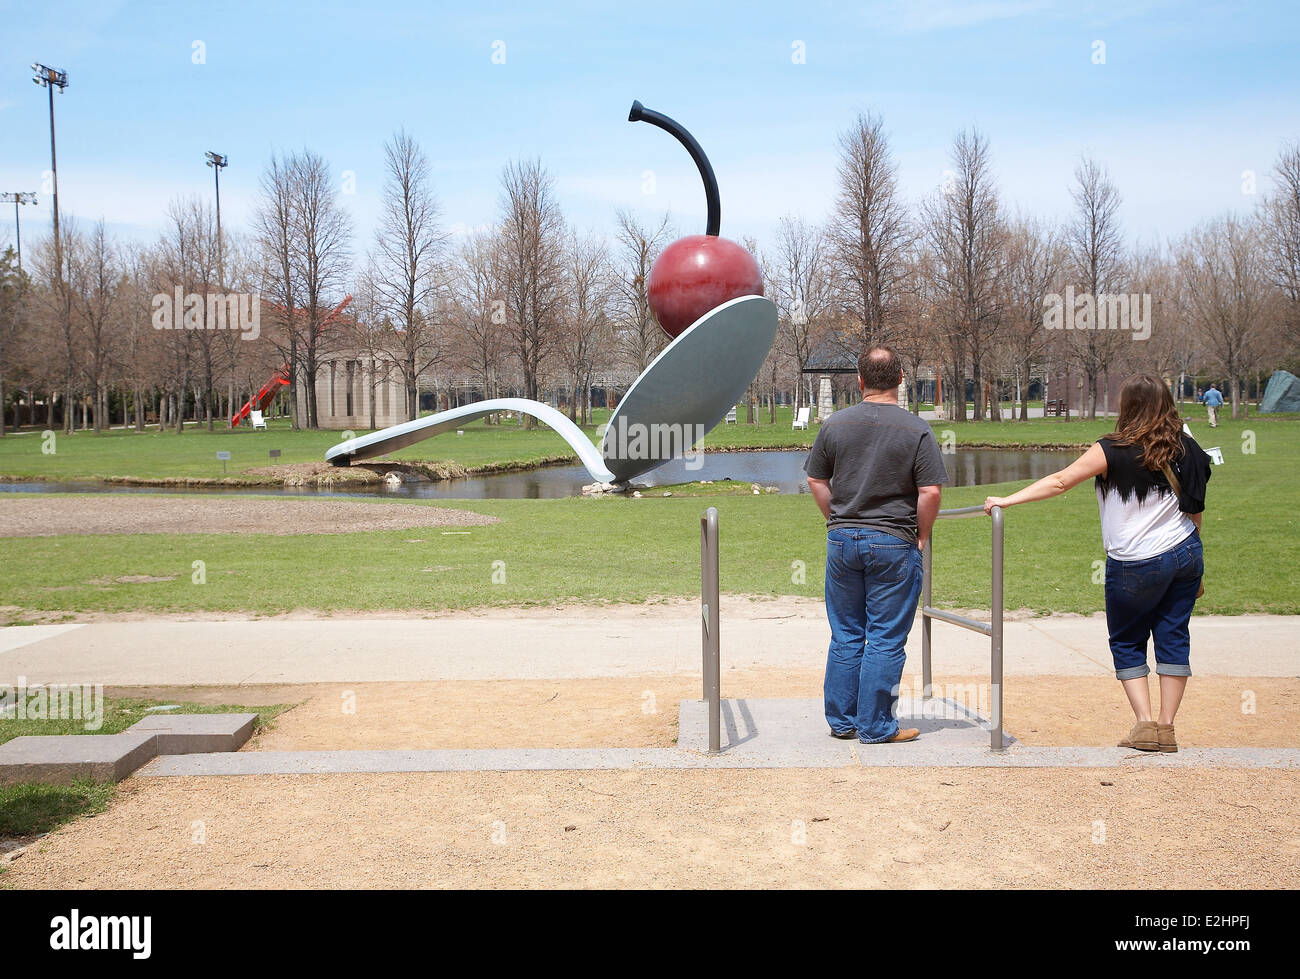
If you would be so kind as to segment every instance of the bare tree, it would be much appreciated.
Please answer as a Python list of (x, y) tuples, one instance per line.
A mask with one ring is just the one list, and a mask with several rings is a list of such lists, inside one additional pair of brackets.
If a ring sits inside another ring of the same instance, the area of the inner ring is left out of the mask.
[[(510, 162), (503, 171), (501, 208), (502, 270), (507, 321), (506, 328), (521, 369), (525, 397), (537, 400), (542, 364), (554, 346), (564, 295), (562, 276), (564, 221), (554, 192), (553, 180), (538, 160)], [(535, 427), (535, 420), (526, 415), (525, 427)]]
[(1261, 200), (1261, 218), (1262, 241), (1269, 275), (1276, 288), (1280, 290), (1283, 301), (1282, 321), (1286, 343), (1293, 353), (1300, 343), (1300, 142), (1285, 145), (1274, 168), (1274, 189)]
[(940, 312), (945, 309), (946, 297), (940, 295), (937, 288), (938, 278), (935, 271), (935, 255), (920, 238), (908, 254), (901, 296), (899, 327), (891, 343), (902, 363), (911, 409), (915, 415), (920, 411), (920, 373), (923, 366), (942, 363), (942, 348), (948, 337), (941, 324), (945, 321)]
[(1204, 223), (1186, 236), (1180, 250), (1179, 262), (1195, 326), (1203, 339), (1207, 356), (1227, 375), (1233, 418), (1240, 417), (1243, 377), (1256, 367), (1264, 350), (1261, 342), (1273, 314), (1274, 294), (1258, 230), (1250, 223), (1230, 214)]
[[(1098, 382), (1108, 371), (1121, 343), (1129, 342), (1130, 338), (1110, 329), (1098, 329), (1102, 295), (1118, 291), (1124, 272), (1125, 248), (1118, 216), (1121, 197), (1104, 168), (1092, 159), (1084, 158), (1075, 170), (1075, 184), (1071, 191), (1076, 213), (1074, 221), (1066, 227), (1065, 236), (1074, 275), (1083, 292), (1088, 294), (1093, 304), (1094, 316), (1088, 328), (1066, 331), (1070, 353), (1084, 374), (1087, 390), (1087, 416), (1091, 419), (1097, 415)], [(1066, 309), (1065, 316), (1074, 316), (1075, 310)]]
[(263, 294), (269, 298), (275, 321), (265, 333), (280, 350), (288, 366), (289, 396), (291, 428), (298, 429), (304, 426), (297, 409), (297, 388), (299, 375), (298, 308), (302, 291), (295, 251), (295, 177), (292, 157), (281, 161), (273, 154), (261, 178), (261, 197), (255, 213), (256, 228), (263, 261)]
[(27, 305), (29, 282), (25, 273), (18, 269), (16, 250), (10, 246), (0, 253), (0, 438), (6, 434), (8, 413), (8, 383), (15, 374), (14, 352), (27, 340), (29, 326), (27, 316)]
[(608, 307), (612, 291), (608, 252), (605, 244), (593, 236), (581, 236), (574, 232), (567, 238), (565, 254), (568, 287), (558, 351), (566, 369), (571, 393), (568, 412), (571, 420), (588, 424), (590, 416), (590, 389), (593, 372), (608, 354), (607, 345), (609, 328)]
[(404, 131), (399, 131), (384, 145), (386, 180), (383, 190), (381, 218), (372, 255), (373, 281), (380, 299), (393, 324), (394, 357), (405, 381), (407, 419), (418, 417), (418, 384), (421, 374), (445, 358), (447, 352), (438, 328), (437, 294), (439, 265), (446, 238), (439, 228), (440, 210), (431, 186), (428, 160), (414, 139)]
[(794, 410), (813, 401), (811, 391), (804, 390), (803, 371), (808, 365), (815, 344), (826, 338), (835, 302), (835, 282), (829, 245), (825, 233), (796, 216), (786, 215), (780, 219), (775, 259), (769, 275), (765, 276), (771, 284), (771, 296), (781, 317), (777, 343), (794, 367)]
[[(984, 373), (987, 359), (1001, 325), (1003, 295), (1000, 290), (1002, 250), (1002, 229), (997, 196), (993, 185), (988, 142), (977, 130), (959, 132), (952, 143), (951, 160), (954, 168), (938, 195), (923, 206), (924, 226), (933, 259), (932, 271), (945, 301), (946, 327), (953, 381), (958, 387), (954, 420), (965, 419), (964, 376), (968, 356), (974, 387), (974, 419), (984, 419)], [(991, 397), (990, 402), (997, 414), (998, 397)]]
[(120, 326), (122, 292), (124, 285), (115, 249), (108, 240), (103, 220), (94, 226), (69, 273), (83, 341), (84, 358), (83, 366), (87, 387), (93, 402), (93, 427), (96, 432), (103, 431), (107, 424), (109, 367), (117, 332)]
[[(153, 264), (154, 280), (154, 293), (170, 302), (175, 295), (186, 297), (197, 292), (201, 284), (196, 271), (199, 231), (196, 225), (197, 210), (180, 199), (172, 199), (167, 208), (167, 229), (159, 239), (156, 260)], [(160, 342), (165, 349), (161, 381), (164, 388), (160, 408), (160, 427), (164, 417), (172, 424), (177, 435), (183, 433), (186, 400), (196, 361), (193, 323), (185, 323), (183, 310), (175, 310), (178, 321), (173, 323), (173, 328), (162, 333)]]
[(305, 150), (289, 159), (294, 194), (291, 198), (294, 236), (291, 243), (301, 291), (302, 330), (301, 346), (307, 428), (319, 428), (316, 388), (316, 375), (329, 341), (325, 337), (330, 315), (349, 270), (350, 219), (338, 201), (339, 190), (325, 161), (310, 150)]
[(1064, 250), (1058, 231), (1034, 219), (1021, 217), (1008, 227), (1004, 243), (1004, 276), (1002, 281), (1005, 299), (1003, 344), (1011, 360), (1020, 394), (1019, 420), (1028, 421), (1028, 390), (1033, 374), (1046, 359), (1049, 333), (1044, 329), (1044, 299), (1058, 288), (1065, 260)]
[(485, 400), (498, 396), (499, 374), (508, 344), (502, 249), (499, 237), (493, 231), (483, 231), (474, 234), (464, 243), (458, 253), (452, 307), (455, 326), (460, 341), (459, 360), (477, 379)]
[(850, 128), (839, 136), (838, 193), (828, 232), (836, 263), (838, 280), (842, 289), (842, 303), (853, 324), (851, 334), (842, 340), (852, 355), (870, 343), (887, 343), (892, 339), (898, 307), (900, 282), (905, 272), (905, 254), (911, 238), (906, 210), (897, 185), (897, 168), (891, 154), (881, 118), (873, 114), (860, 114)]
[(616, 217), (617, 223), (616, 239), (618, 243), (617, 273), (613, 301), (617, 343), (627, 364), (638, 372), (644, 370), (667, 343), (666, 336), (660, 328), (650, 308), (648, 296), (648, 280), (654, 263), (672, 235), (667, 213), (656, 225), (642, 225), (627, 211), (619, 210)]
[(64, 412), (63, 431), (71, 433), (75, 424), (76, 381), (79, 375), (79, 354), (81, 350), (73, 318), (73, 292), (67, 271), (78, 255), (81, 239), (75, 217), (68, 215), (61, 224), (58, 240), (50, 239), (37, 251), (36, 265), (44, 286), (40, 293), (44, 301), (43, 320), (53, 324), (62, 358), (61, 392)]
[(368, 267), (359, 277), (354, 287), (355, 299), (350, 308), (351, 316), (345, 325), (350, 345), (363, 354), (372, 366), (368, 374), (369, 428), (377, 429), (376, 393), (378, 382), (386, 377), (391, 365), (389, 350), (400, 345), (394, 340), (392, 324), (386, 313), (374, 267)]

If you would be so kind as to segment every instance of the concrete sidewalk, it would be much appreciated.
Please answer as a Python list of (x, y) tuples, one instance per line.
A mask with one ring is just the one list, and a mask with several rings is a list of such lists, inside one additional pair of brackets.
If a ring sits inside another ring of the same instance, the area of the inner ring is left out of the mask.
[[(498, 611), (431, 618), (275, 619), (200, 621), (166, 619), (0, 628), (0, 686), (25, 677), (29, 683), (101, 683), (105, 685), (220, 685), (335, 682), (410, 682), (457, 679), (531, 679), (607, 677), (694, 673), (700, 670), (699, 606), (676, 602), (665, 606), (566, 609), (562, 613)], [(830, 633), (818, 602), (765, 608), (765, 604), (724, 598), (721, 617), (722, 671), (732, 668), (822, 668)], [(1300, 676), (1300, 620), (1285, 616), (1194, 617), (1192, 623), (1193, 669), (1197, 675)], [(1112, 676), (1104, 617), (1015, 618), (1005, 624), (1005, 673), (1009, 675)], [(934, 677), (984, 674), (989, 668), (989, 641), (982, 636), (941, 623), (934, 623)], [(920, 625), (908, 644), (908, 675), (920, 671)]]
[(913, 743), (865, 745), (828, 737), (820, 699), (725, 699), (721, 705), (723, 734), (721, 753), (707, 754), (707, 717), (704, 701), (683, 701), (680, 706), (677, 748), (631, 748), (252, 751), (161, 756), (137, 772), (144, 777), (476, 771), (559, 771), (674, 769), (786, 769), (847, 767), (1026, 767), (1113, 768), (1140, 765), (1146, 767), (1284, 769), (1300, 768), (1300, 748), (1192, 748), (1169, 754), (1131, 751), (1123, 748), (1025, 747), (1008, 738), (1006, 750), (993, 751), (988, 747), (988, 722), (953, 701), (928, 701), (943, 716), (919, 716), (928, 712), (910, 701), (899, 701), (902, 712), (923, 734)]

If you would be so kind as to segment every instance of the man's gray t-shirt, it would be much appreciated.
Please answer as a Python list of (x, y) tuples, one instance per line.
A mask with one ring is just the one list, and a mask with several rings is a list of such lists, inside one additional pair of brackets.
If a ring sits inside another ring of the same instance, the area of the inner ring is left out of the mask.
[(948, 483), (948, 477), (938, 444), (928, 423), (896, 404), (865, 402), (835, 412), (822, 424), (804, 467), (808, 476), (830, 481), (831, 514), (826, 527), (869, 527), (915, 544), (917, 540), (917, 487)]

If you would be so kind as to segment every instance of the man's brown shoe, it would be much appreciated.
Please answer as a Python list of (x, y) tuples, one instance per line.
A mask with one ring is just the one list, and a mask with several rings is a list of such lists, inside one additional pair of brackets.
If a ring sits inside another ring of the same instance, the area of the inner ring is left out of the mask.
[(1140, 721), (1135, 723), (1127, 737), (1118, 742), (1118, 747), (1131, 748), (1144, 751), (1155, 751), (1160, 750), (1156, 721)]
[(917, 739), (920, 733), (919, 729), (904, 729), (900, 728), (896, 734), (882, 743), (899, 743), (912, 741)]
[(1170, 724), (1166, 725), (1157, 723), (1157, 736), (1159, 751), (1167, 753), (1176, 752), (1178, 748), (1175, 737), (1174, 725)]

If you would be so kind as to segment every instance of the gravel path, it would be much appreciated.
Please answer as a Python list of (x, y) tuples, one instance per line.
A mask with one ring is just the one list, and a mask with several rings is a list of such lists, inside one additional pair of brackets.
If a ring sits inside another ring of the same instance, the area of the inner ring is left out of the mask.
[(418, 504), (322, 499), (283, 499), (248, 497), (176, 497), (119, 494), (58, 496), (52, 494), (39, 499), (0, 500), (0, 537), (16, 537), (158, 533), (171, 534), (243, 533), (280, 535), (303, 534), (341, 534), (362, 531), (409, 529), (436, 526), (471, 526), (497, 523), (497, 518), (462, 510)]
[(1300, 772), (1151, 770), (1134, 766), (1099, 770), (858, 769), (738, 771), (537, 772), (208, 777), (129, 779), (108, 812), (72, 823), (24, 851), (0, 879), (12, 888), (650, 887), (1103, 888), (1282, 888), (1296, 886)]

